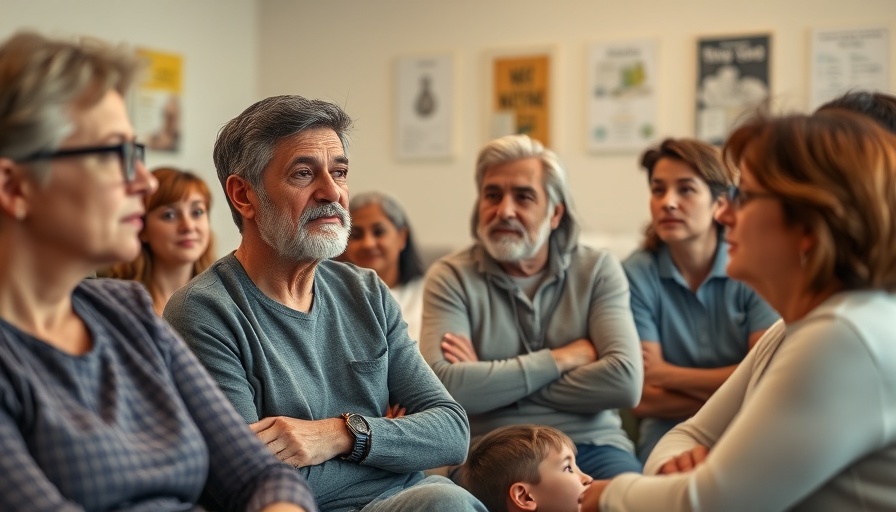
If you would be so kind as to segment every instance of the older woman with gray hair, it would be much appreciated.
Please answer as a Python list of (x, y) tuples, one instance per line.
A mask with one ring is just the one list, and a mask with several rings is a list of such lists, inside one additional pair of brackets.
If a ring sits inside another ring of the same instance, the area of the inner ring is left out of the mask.
[(7, 249), (0, 252), (0, 452), (0, 510), (192, 510), (197, 501), (216, 509), (291, 512), (316, 509), (309, 487), (294, 469), (278, 462), (255, 437), (180, 338), (153, 312), (152, 301), (140, 283), (108, 279), (81, 279), (96, 268), (135, 258), (141, 249), (138, 234), (143, 226), (144, 200), (159, 184), (143, 165), (144, 146), (136, 142), (123, 100), (139, 66), (133, 53), (92, 39), (75, 42), (48, 39), (33, 33), (19, 33), (0, 46), (0, 244)]
[(423, 266), (414, 241), (406, 213), (394, 198), (379, 192), (367, 192), (353, 196), (349, 205), (352, 221), (352, 229), (345, 254), (344, 260), (362, 267), (373, 269), (388, 287), (401, 308), (404, 319), (407, 323), (409, 336), (415, 340), (419, 339), (422, 318)]

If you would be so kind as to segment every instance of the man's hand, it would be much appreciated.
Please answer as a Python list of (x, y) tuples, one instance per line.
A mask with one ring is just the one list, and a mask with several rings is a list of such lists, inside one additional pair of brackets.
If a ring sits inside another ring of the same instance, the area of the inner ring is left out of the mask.
[(708, 448), (702, 445), (698, 445), (690, 450), (686, 451), (664, 463), (659, 472), (661, 474), (670, 474), (688, 472), (694, 469), (705, 461), (708, 452)]
[(566, 372), (593, 362), (597, 360), (598, 355), (593, 343), (588, 339), (582, 338), (573, 341), (562, 347), (551, 350), (551, 354), (561, 373), (566, 373)]
[(444, 333), (441, 343), (441, 349), (444, 357), (449, 363), (468, 362), (479, 362), (478, 356), (470, 340), (463, 336), (451, 333)]
[(661, 346), (659, 342), (641, 342), (644, 370), (645, 382), (660, 387), (665, 387), (664, 382), (669, 365), (663, 358)]
[(406, 415), (406, 409), (399, 404), (396, 404), (388, 406), (385, 418), (397, 419), (402, 417)]
[(354, 440), (341, 417), (314, 421), (303, 420), (281, 416), (264, 418), (257, 422), (249, 425), (251, 429), (269, 448), (279, 460), (298, 468), (320, 464), (337, 456), (351, 452)]

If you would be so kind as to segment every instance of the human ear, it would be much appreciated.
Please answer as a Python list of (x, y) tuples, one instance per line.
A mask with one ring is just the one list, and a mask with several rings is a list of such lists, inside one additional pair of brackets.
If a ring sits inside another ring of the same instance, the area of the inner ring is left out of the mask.
[(551, 228), (556, 229), (559, 225), (565, 212), (565, 204), (561, 203), (556, 205), (552, 214), (551, 221)]
[(399, 251), (405, 250), (407, 244), (409, 231), (406, 227), (398, 230), (398, 235), (400, 240), (400, 244)]
[(257, 195), (248, 182), (241, 177), (234, 175), (229, 175), (225, 183), (225, 192), (229, 201), (244, 219), (253, 219), (257, 213), (256, 205), (253, 200), (253, 196), (257, 199)]
[(0, 158), (0, 211), (19, 221), (23, 220), (27, 216), (30, 205), (29, 198), (32, 184), (23, 168), (10, 159), (6, 158)]
[(537, 503), (530, 493), (528, 484), (517, 482), (512, 484), (508, 493), (508, 510), (512, 510), (533, 511), (537, 510)]

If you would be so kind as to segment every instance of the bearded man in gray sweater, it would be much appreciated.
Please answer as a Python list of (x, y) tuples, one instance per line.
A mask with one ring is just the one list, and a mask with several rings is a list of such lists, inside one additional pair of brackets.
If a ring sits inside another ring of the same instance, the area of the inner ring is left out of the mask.
[[(328, 260), (344, 251), (349, 233), (347, 131), (352, 121), (336, 104), (294, 96), (277, 96), (257, 102), (223, 127), (213, 149), (216, 168), (242, 239), (236, 251), (222, 258), (172, 297), (163, 314), (187, 342), (252, 429), (277, 457), (295, 467), (308, 480), (322, 511), (361, 510), (368, 512), (407, 510), (486, 510), (474, 497), (441, 476), (424, 477), (420, 470), (463, 462), (469, 440), (469, 425), (463, 409), (453, 400), (421, 356), (415, 341), (409, 338), (398, 306), (375, 272)], [(402, 417), (388, 417), (390, 404), (398, 404), (407, 411)]]
[(578, 245), (578, 225), (565, 173), (555, 154), (525, 135), (512, 135), (493, 140), (480, 151), (475, 178), (479, 194), (471, 225), (476, 244), (436, 262), (426, 276), (421, 351), (449, 391), (466, 408), (474, 437), (502, 426), (529, 423), (550, 425), (566, 433), (576, 443), (578, 467), (595, 479), (606, 479), (622, 472), (642, 470), (623, 428), (616, 409), (636, 406), (642, 393), (643, 373), (640, 345), (630, 307), (628, 283), (618, 260), (611, 253)]

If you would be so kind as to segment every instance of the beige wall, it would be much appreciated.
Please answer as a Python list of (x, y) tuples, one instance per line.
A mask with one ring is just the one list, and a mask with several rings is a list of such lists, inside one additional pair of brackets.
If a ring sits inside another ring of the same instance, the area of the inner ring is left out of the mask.
[[(474, 198), (472, 169), (477, 149), (488, 139), (484, 125), (486, 52), (551, 47), (555, 58), (553, 145), (568, 168), (579, 212), (593, 239), (633, 238), (647, 218), (646, 186), (636, 164), (637, 154), (595, 155), (585, 151), (584, 65), (587, 46), (592, 42), (644, 38), (658, 40), (660, 73), (658, 137), (693, 135), (695, 44), (697, 36), (773, 32), (772, 71), (773, 92), (778, 104), (793, 110), (807, 108), (808, 40), (811, 28), (888, 25), (896, 42), (896, 0), (683, 0), (676, 2), (653, 0), (604, 1), (590, 0), (175, 0), (0, 0), (0, 39), (25, 26), (56, 35), (87, 34), (185, 55), (184, 148), (180, 154), (150, 153), (149, 165), (176, 164), (196, 170), (210, 181), (216, 196), (211, 220), (219, 240), (219, 255), (236, 247), (239, 240), (213, 171), (211, 152), (217, 129), (255, 100), (273, 94), (289, 93), (333, 100), (344, 106), (356, 121), (352, 147), (351, 191), (378, 189), (397, 195), (409, 211), (418, 239), (428, 246), (459, 246), (469, 242), (468, 221)], [(457, 152), (453, 159), (436, 162), (398, 162), (393, 154), (393, 68), (396, 56), (452, 51), (456, 59)], [(891, 42), (891, 70), (896, 71), (896, 53)]]
[(147, 155), (148, 166), (175, 165), (194, 170), (208, 181), (214, 195), (211, 217), (213, 227), (219, 240), (218, 255), (235, 248), (239, 238), (213, 167), (211, 152), (218, 129), (257, 98), (257, 4), (252, 0), (154, 0), (141, 2), (132, 0), (0, 0), (0, 40), (20, 29), (29, 28), (51, 36), (69, 36), (87, 34), (113, 41), (181, 54), (184, 60), (182, 149), (178, 154), (151, 152)]
[[(653, 38), (660, 44), (659, 136), (693, 136), (696, 37), (768, 31), (772, 33), (772, 90), (777, 103), (794, 111), (808, 108), (808, 41), (811, 28), (882, 24), (889, 26), (895, 42), (896, 0), (683, 0), (679, 1), (631, 0), (617, 2), (588, 0), (380, 0), (374, 1), (334, 0), (320, 1), (260, 0), (260, 95), (291, 93), (329, 99), (343, 105), (356, 122), (351, 155), (350, 189), (355, 192), (377, 188), (394, 194), (408, 209), (417, 237), (426, 244), (464, 245), (469, 239), (468, 221), (474, 198), (472, 171), (477, 150), (487, 139), (482, 112), (486, 108), (485, 53), (494, 50), (552, 46), (556, 57), (553, 144), (568, 168), (578, 209), (590, 232), (635, 235), (648, 217), (646, 183), (636, 164), (637, 154), (598, 156), (587, 152), (585, 134), (584, 64), (587, 46), (596, 41)], [(457, 63), (458, 152), (450, 161), (408, 163), (394, 159), (393, 68), (396, 56), (452, 51)]]

